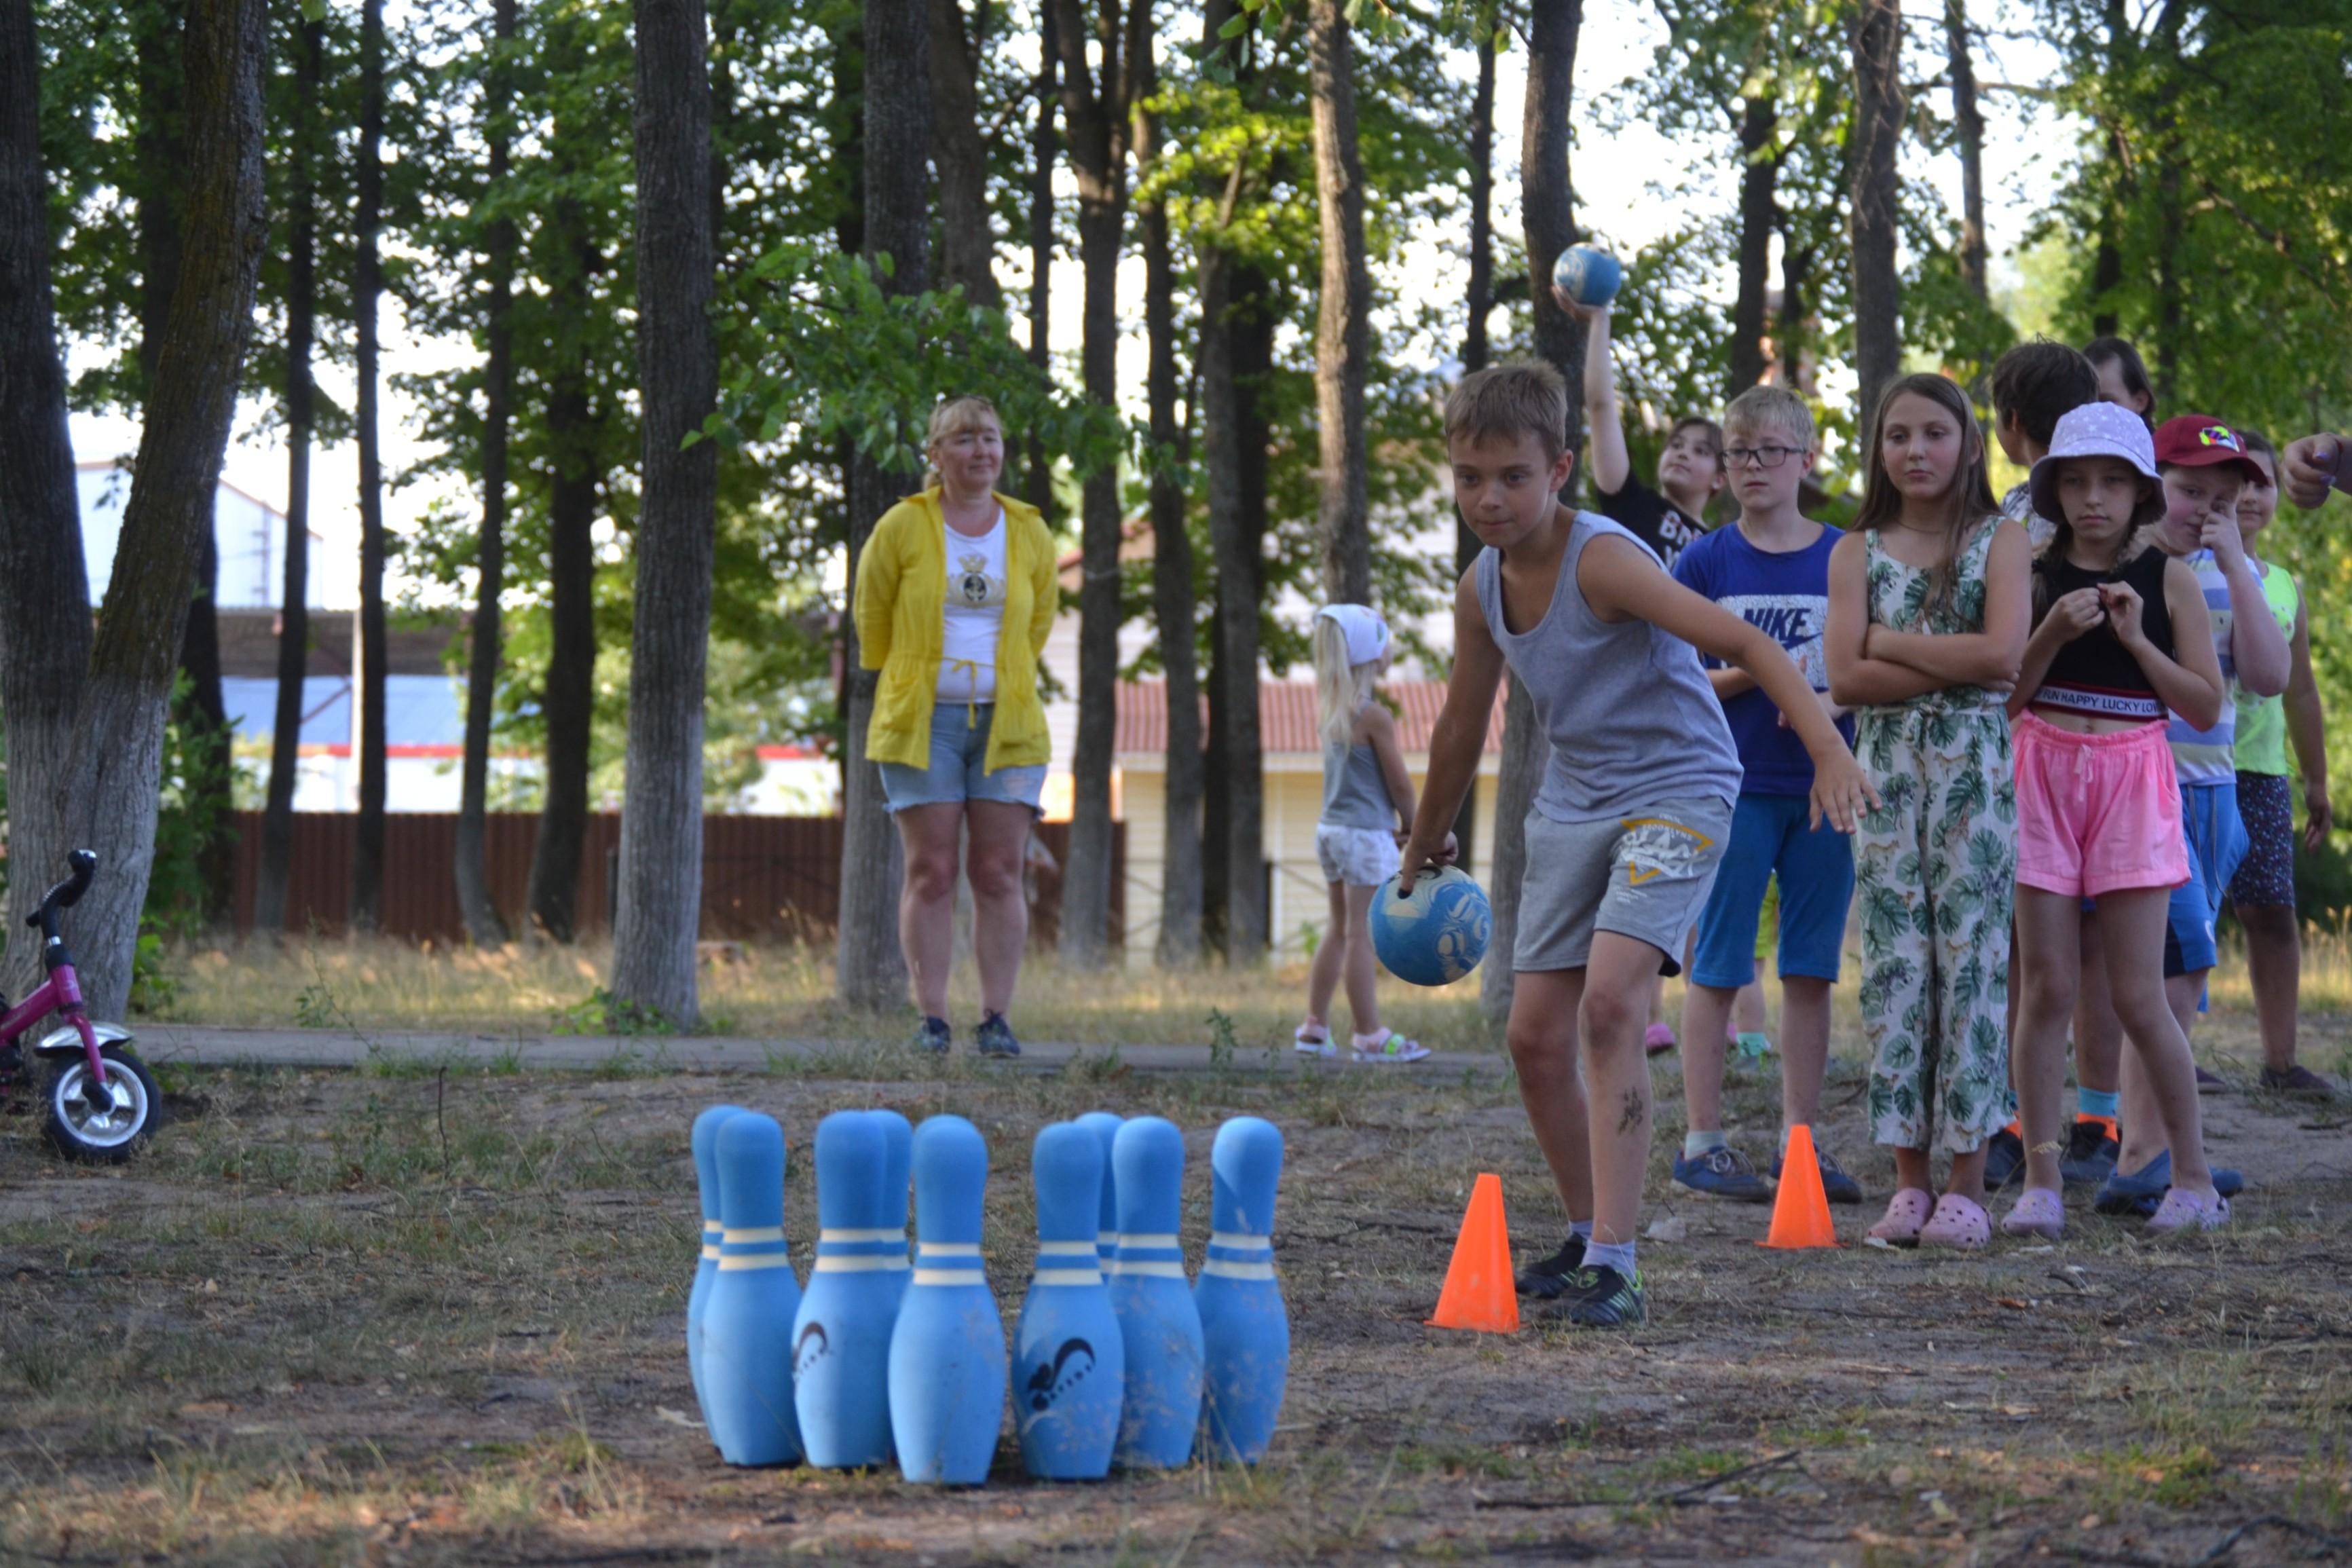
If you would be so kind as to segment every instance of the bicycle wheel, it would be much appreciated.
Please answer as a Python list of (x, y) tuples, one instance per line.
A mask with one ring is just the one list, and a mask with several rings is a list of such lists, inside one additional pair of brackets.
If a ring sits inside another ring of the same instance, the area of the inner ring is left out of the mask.
[(126, 1161), (152, 1134), (162, 1108), (162, 1094), (150, 1070), (136, 1056), (111, 1045), (100, 1048), (108, 1070), (102, 1089), (93, 1079), (86, 1058), (71, 1058), (50, 1077), (45, 1097), (45, 1137), (61, 1155), (89, 1163), (117, 1163)]

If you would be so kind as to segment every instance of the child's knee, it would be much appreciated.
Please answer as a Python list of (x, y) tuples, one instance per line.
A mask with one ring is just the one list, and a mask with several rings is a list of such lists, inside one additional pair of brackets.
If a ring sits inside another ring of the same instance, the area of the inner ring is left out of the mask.
[(1591, 1048), (1610, 1048), (1641, 1034), (1648, 1020), (1647, 988), (1645, 984), (1636, 987), (1587, 986), (1580, 1006), (1580, 1029)]

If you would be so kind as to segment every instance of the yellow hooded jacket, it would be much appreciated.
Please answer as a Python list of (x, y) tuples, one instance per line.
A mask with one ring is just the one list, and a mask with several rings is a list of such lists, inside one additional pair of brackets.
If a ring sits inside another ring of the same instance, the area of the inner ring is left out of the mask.
[[(944, 631), (945, 525), (939, 488), (903, 499), (879, 520), (859, 557), (854, 611), (863, 668), (881, 671), (866, 741), (868, 760), (927, 769)], [(1059, 606), (1053, 541), (1037, 510), (1019, 500), (997, 494), (1007, 525), (1005, 605), (996, 657), (995, 707), (984, 770), (1047, 763), (1051, 749), (1035, 668)]]

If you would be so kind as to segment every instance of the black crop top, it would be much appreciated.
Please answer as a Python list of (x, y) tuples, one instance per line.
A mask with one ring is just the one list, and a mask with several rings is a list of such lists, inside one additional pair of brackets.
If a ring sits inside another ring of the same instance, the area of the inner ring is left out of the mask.
[[(2167, 711), (2134, 656), (2120, 644), (2109, 624), (2104, 622), (2059, 648), (2030, 705), (2108, 719), (2151, 721), (2166, 719)], [(2036, 597), (2052, 604), (2065, 594), (2085, 587), (2121, 582), (2133, 587), (2142, 599), (2141, 626), (2152, 645), (2169, 658), (2173, 649), (2172, 624), (2163, 584), (2169, 556), (2148, 545), (2112, 572), (2094, 574), (2052, 553), (2036, 560), (2035, 570), (2045, 590)], [(2047, 612), (2036, 611), (2037, 626)]]

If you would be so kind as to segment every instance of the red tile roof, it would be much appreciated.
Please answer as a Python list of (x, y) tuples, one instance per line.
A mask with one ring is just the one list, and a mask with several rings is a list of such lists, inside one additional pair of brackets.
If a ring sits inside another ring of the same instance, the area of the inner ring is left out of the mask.
[[(1263, 747), (1268, 752), (1320, 753), (1321, 747), (1316, 733), (1316, 691), (1311, 682), (1260, 680), (1259, 712)], [(1157, 753), (1166, 749), (1164, 683), (1154, 681), (1118, 684), (1115, 752)], [(1444, 700), (1445, 685), (1436, 680), (1399, 680), (1384, 681), (1381, 689), (1397, 710), (1400, 743), (1406, 752), (1424, 752)], [(1492, 753), (1501, 751), (1507, 689), (1498, 689), (1487, 729), (1485, 749)]]

